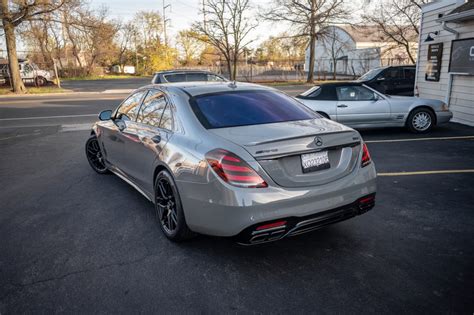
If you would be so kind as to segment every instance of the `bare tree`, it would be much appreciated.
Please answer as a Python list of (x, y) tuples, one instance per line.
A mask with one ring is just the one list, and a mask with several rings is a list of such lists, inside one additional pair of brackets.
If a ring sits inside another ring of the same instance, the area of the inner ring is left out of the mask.
[(345, 0), (275, 0), (273, 6), (267, 10), (263, 10), (262, 17), (270, 21), (277, 22), (288, 22), (294, 31), (294, 37), (309, 37), (309, 69), (307, 79), (307, 83), (312, 83), (314, 79), (315, 51), (315, 46), (322, 29), (329, 24), (339, 22), (347, 17), (347, 10), (343, 4)]
[(416, 63), (416, 57), (414, 54), (412, 44), (417, 41), (419, 34), (419, 29), (421, 14), (421, 5), (430, 1), (428, 0), (388, 0), (379, 4), (372, 10), (366, 14), (363, 15), (363, 23), (377, 25), (381, 31), (389, 40), (393, 41), (395, 45), (403, 47), (408, 57), (412, 63)]
[(9, 62), (10, 78), (14, 93), (25, 93), (26, 89), (21, 78), (20, 74), (16, 48), (16, 40), (15, 31), (18, 26), (22, 23), (29, 20), (40, 20), (41, 17), (60, 8), (67, 0), (35, 1), (25, 1), (27, 0), (17, 1), (1, 0), (0, 5), (0, 17), (2, 21), (6, 42)]
[(204, 21), (194, 23), (193, 28), (200, 36), (198, 37), (216, 48), (223, 56), (226, 62), (228, 74), (231, 80), (235, 80), (237, 75), (237, 65), (239, 56), (243, 53), (244, 48), (248, 46), (253, 40), (248, 39), (248, 34), (258, 25), (250, 20), (249, 16), (251, 8), (249, 0), (208, 0), (203, 3), (202, 12), (206, 18)]
[(199, 39), (199, 34), (191, 29), (189, 30), (183, 30), (178, 33), (177, 42), (178, 46), (182, 49), (183, 55), (182, 61), (183, 65), (188, 65), (194, 61), (198, 59), (199, 55), (205, 49), (203, 41)]
[(132, 43), (137, 34), (137, 30), (132, 21), (127, 23), (118, 25), (117, 39), (118, 41), (118, 60), (121, 72), (123, 72), (126, 59), (126, 55), (129, 50)]
[(339, 58), (343, 57), (343, 53), (349, 48), (348, 44), (346, 41), (337, 30), (337, 28), (333, 26), (330, 26), (321, 31), (322, 40), (321, 41), (323, 46), (329, 54), (331, 58), (332, 64), (333, 79), (336, 80), (337, 70), (337, 65)]

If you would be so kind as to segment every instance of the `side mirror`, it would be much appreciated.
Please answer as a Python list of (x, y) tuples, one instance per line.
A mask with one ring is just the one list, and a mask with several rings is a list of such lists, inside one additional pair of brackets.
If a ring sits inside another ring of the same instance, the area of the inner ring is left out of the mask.
[(105, 110), (100, 112), (98, 118), (100, 119), (98, 120), (105, 121), (110, 120), (112, 115), (112, 110)]
[(381, 99), (380, 98), (376, 93), (375, 94), (374, 92), (373, 99), (371, 99), (375, 102)]

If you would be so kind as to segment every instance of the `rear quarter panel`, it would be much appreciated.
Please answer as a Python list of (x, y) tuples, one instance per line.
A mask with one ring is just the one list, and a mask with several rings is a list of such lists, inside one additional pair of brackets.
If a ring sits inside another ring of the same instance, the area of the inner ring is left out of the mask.
[(332, 120), (337, 120), (336, 113), (336, 109), (337, 101), (323, 101), (319, 100), (303, 99), (298, 99), (298, 101), (299, 101), (312, 110), (317, 112), (321, 112), (326, 114), (329, 115)]

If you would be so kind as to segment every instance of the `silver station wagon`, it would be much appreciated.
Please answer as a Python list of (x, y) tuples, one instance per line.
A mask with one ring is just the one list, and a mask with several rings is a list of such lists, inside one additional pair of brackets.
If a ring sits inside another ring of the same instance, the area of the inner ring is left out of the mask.
[(164, 234), (173, 241), (186, 240), (197, 233), (234, 238), (241, 244), (259, 244), (310, 231), (353, 217), (369, 210), (374, 206), (376, 189), (376, 172), (367, 147), (357, 131), (321, 116), (285, 94), (274, 89), (253, 84), (233, 83), (190, 82), (147, 86), (135, 91), (113, 111), (109, 110), (100, 113), (100, 121), (95, 124), (86, 143), (86, 154), (91, 167), (100, 174), (112, 172), (127, 182), (154, 203), (157, 221)]

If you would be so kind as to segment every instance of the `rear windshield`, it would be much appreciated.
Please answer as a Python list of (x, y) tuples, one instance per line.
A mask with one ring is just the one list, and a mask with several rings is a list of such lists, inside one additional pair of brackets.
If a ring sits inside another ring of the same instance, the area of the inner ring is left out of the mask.
[(321, 117), (292, 98), (282, 93), (274, 91), (237, 91), (235, 92), (230, 92), (200, 95), (191, 100), (191, 105), (196, 115), (205, 128), (222, 128), (273, 123), (289, 121), (306, 120)]

